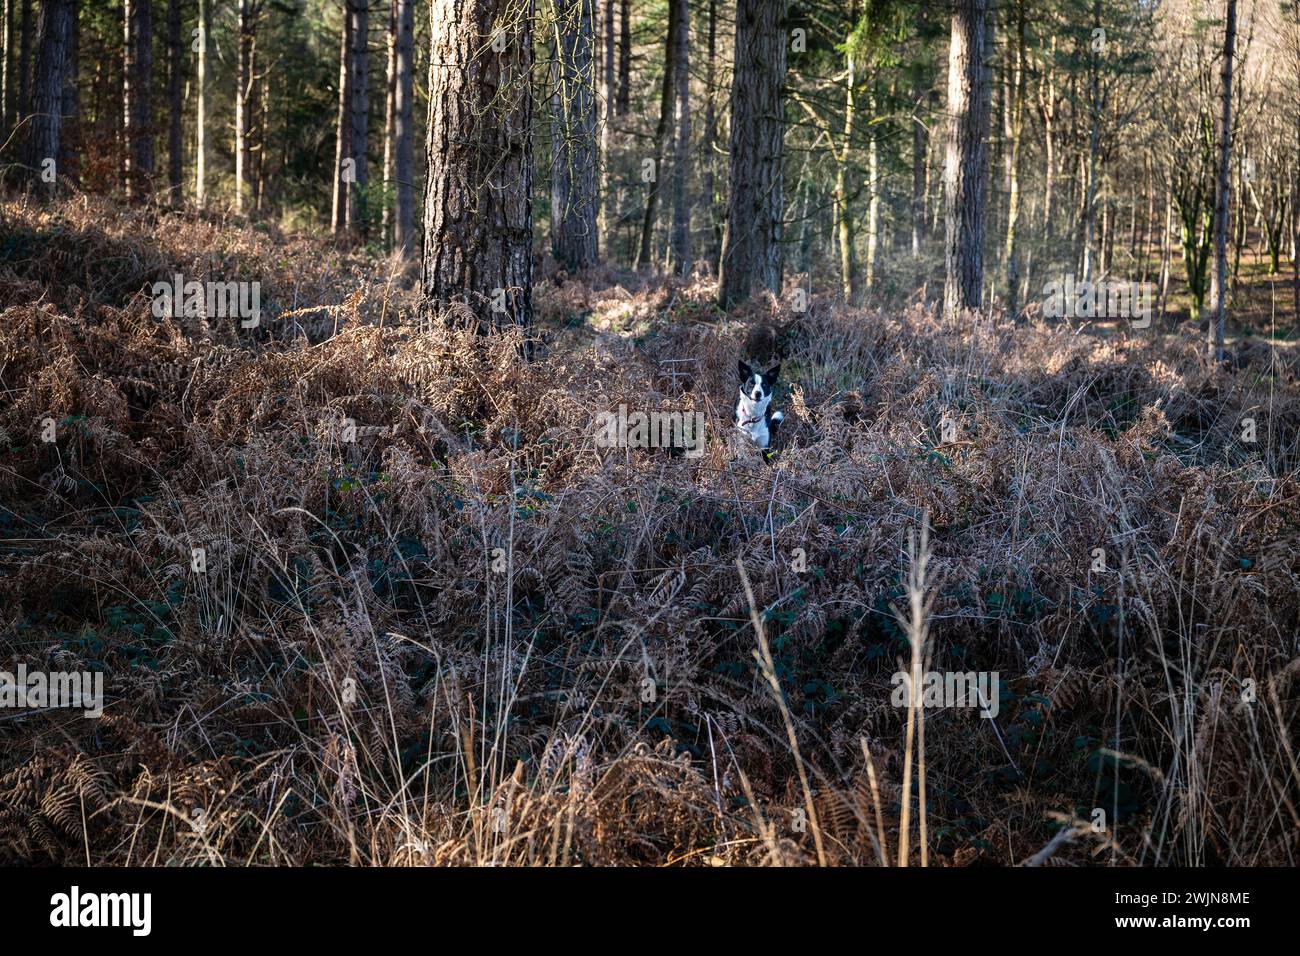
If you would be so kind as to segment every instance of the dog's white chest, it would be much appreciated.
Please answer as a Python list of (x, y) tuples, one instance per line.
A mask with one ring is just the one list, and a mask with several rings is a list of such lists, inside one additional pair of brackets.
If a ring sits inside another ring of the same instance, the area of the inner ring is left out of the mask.
[(737, 427), (743, 432), (761, 449), (767, 449), (770, 442), (770, 433), (765, 416), (760, 415), (756, 421), (747, 422), (738, 408), (737, 415)]
[[(759, 449), (767, 449), (771, 441), (767, 412), (771, 396), (757, 401), (742, 396), (735, 410), (736, 425)], [(773, 416), (773, 420), (779, 421), (781, 417), (780, 412)]]

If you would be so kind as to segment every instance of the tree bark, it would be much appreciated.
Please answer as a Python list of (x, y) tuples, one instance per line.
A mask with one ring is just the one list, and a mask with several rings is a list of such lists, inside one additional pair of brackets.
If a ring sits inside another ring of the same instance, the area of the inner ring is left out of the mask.
[(0, 12), (0, 73), (0, 136), (7, 139), (12, 123), (13, 23), (13, 0), (3, 0), (3, 8)]
[(926, 157), (929, 149), (927, 127), (921, 115), (922, 104), (926, 96), (918, 70), (914, 83), (914, 110), (912, 126), (913, 137), (912, 144), (911, 246), (913, 259), (919, 258), (926, 235), (927, 218), (926, 213)]
[(69, 0), (69, 16), (64, 61), (64, 78), (60, 126), (60, 143), (59, 174), (67, 183), (77, 183), (81, 154), (81, 144), (79, 135), (81, 123), (80, 99), (78, 85), (81, 37), (79, 9), (81, 0)]
[(621, 117), (627, 114), (630, 104), (631, 27), (630, 0), (620, 0), (620, 11), (618, 69), (618, 89), (616, 105), (616, 114)]
[(1054, 229), (1054, 198), (1056, 163), (1055, 147), (1057, 104), (1056, 86), (1053, 66), (1057, 41), (1053, 38), (1043, 69), (1039, 93), (1039, 109), (1043, 124), (1044, 158), (1044, 188), (1042, 228), (1044, 238), (1051, 239)]
[(412, 158), (413, 130), (412, 110), (414, 99), (413, 33), (414, 29), (414, 0), (396, 0), (397, 6), (396, 81), (394, 91), (394, 156), (395, 192), (393, 245), (405, 258), (413, 252), (414, 233), (413, 216), (414, 211)]
[[(1084, 281), (1092, 282), (1095, 262), (1094, 248), (1096, 232), (1096, 202), (1098, 169), (1100, 146), (1100, 124), (1105, 105), (1105, 99), (1101, 91), (1100, 66), (1095, 50), (1089, 58), (1088, 76), (1089, 86), (1089, 126), (1088, 149), (1085, 171), (1082, 211), (1084, 227), (1082, 257), (1082, 276)], [(1100, 29), (1101, 0), (1094, 0), (1093, 7), (1094, 14), (1093, 29)]]
[(169, 125), (168, 147), (170, 199), (173, 204), (180, 203), (182, 191), (182, 73), (181, 46), (181, 13), (180, 0), (168, 0), (168, 69)]
[(26, 164), (31, 182), (41, 194), (48, 197), (54, 195), (57, 185), (57, 164), (60, 153), (60, 138), (66, 57), (72, 12), (72, 0), (42, 0), (39, 13), (36, 59), (31, 91), (31, 119), (28, 132)]
[(431, 56), (423, 265), (423, 294), (432, 309), (446, 309), (475, 322), (480, 330), (508, 327), (530, 328), (532, 317), (532, 183), (530, 75), (533, 63), (532, 0), (431, 0)]
[(786, 70), (785, 0), (738, 0), (732, 94), (732, 117), (730, 143), (730, 195), (720, 263), (719, 301), (722, 308), (731, 308), (747, 299), (757, 284), (775, 293), (780, 293), (783, 190), (784, 87)]
[(716, 191), (715, 174), (715, 148), (717, 137), (717, 125), (714, 89), (717, 75), (716, 56), (717, 0), (709, 0), (708, 39), (708, 54), (705, 83), (705, 125), (702, 149), (704, 154), (702, 195), (708, 211), (709, 241), (707, 259), (716, 272), (722, 237), (722, 217), (719, 213)]
[(256, 22), (262, 0), (238, 0), (236, 46), (237, 44), (235, 119), (235, 165), (236, 213), (244, 214), (246, 206), (245, 191), (252, 192), (250, 141), (252, 122), (252, 103), (255, 79), (255, 54)]
[(842, 293), (846, 304), (852, 305), (856, 296), (856, 284), (855, 241), (852, 217), (849, 208), (849, 167), (852, 139), (856, 114), (856, 85), (857, 81), (855, 52), (851, 44), (846, 53), (846, 80), (843, 135), (836, 164), (836, 173), (833, 191), (834, 214), (839, 251)]
[(126, 199), (131, 202), (142, 199), (150, 192), (154, 163), (150, 90), (152, 71), (152, 0), (124, 0), (124, 36), (126, 53), (124, 64), (124, 129), (127, 146), (125, 168)]
[(19, 34), (19, 47), (17, 115), (19, 120), (28, 113), (30, 106), (31, 55), (33, 22), (32, 7), (33, 0), (21, 0)]
[(555, 0), (557, 48), (553, 66), (552, 121), (552, 254), (569, 273), (594, 265), (597, 260), (598, 167), (594, 44), (595, 12), (593, 0)]
[(616, 91), (615, 81), (616, 73), (617, 21), (615, 0), (598, 0), (601, 19), (601, 82), (599, 111), (600, 115), (600, 181), (598, 219), (599, 240), (607, 250), (612, 248), (613, 238), (610, 217), (612, 182), (610, 175), (611, 167), (611, 137)]
[(691, 198), (689, 190), (691, 125), (689, 93), (689, 5), (687, 0), (674, 0), (677, 24), (673, 70), (674, 98), (674, 153), (672, 187), (673, 209), (670, 256), (674, 271), (681, 276), (689, 274), (692, 264), (691, 239)]
[(196, 48), (196, 95), (195, 202), (201, 210), (206, 204), (206, 161), (207, 155), (206, 110), (207, 106), (206, 69), (208, 22), (208, 0), (198, 0), (198, 19), (197, 32), (194, 36), (194, 44)]
[(1216, 366), (1223, 363), (1225, 328), (1225, 308), (1227, 293), (1227, 248), (1231, 191), (1230, 181), (1232, 138), (1232, 87), (1236, 32), (1237, 0), (1227, 0), (1225, 32), (1222, 67), (1221, 118), (1219, 133), (1219, 157), (1214, 218), (1214, 267), (1211, 279), (1211, 309), (1207, 334), (1207, 345)]
[(1004, 281), (1008, 312), (1014, 319), (1019, 313), (1019, 268), (1017, 242), (1021, 199), (1020, 188), (1021, 155), (1024, 123), (1024, 99), (1026, 56), (1026, 33), (1025, 12), (1022, 0), (1016, 7), (1015, 18), (1013, 74), (1008, 99), (1009, 140), (1007, 162), (1008, 184), (1007, 217), (1003, 254), (1005, 275)]
[(350, 13), (352, 22), (352, 50), (350, 63), (351, 79), (351, 155), (354, 161), (354, 179), (350, 193), (352, 197), (348, 205), (349, 215), (348, 225), (358, 237), (364, 240), (367, 236), (369, 222), (366, 191), (368, 187), (369, 79), (368, 41), (369, 37), (368, 0), (349, 0)]
[(677, 34), (680, 21), (676, 10), (683, 0), (669, 0), (669, 21), (665, 46), (665, 62), (661, 88), (660, 112), (653, 143), (651, 177), (644, 211), (639, 246), (634, 268), (639, 270), (650, 264), (652, 257), (653, 234), (663, 177), (662, 173), (663, 155), (669, 132), (669, 126), (674, 100), (674, 80), (678, 49)]
[(871, 289), (875, 287), (876, 275), (876, 265), (881, 228), (881, 174), (879, 156), (879, 127), (876, 121), (879, 117), (878, 98), (874, 91), (869, 94), (869, 107), (872, 119), (869, 129), (868, 154), (868, 217), (866, 262), (864, 279), (865, 287)]
[(394, 175), (395, 101), (396, 73), (397, 15), (396, 0), (390, 0), (386, 33), (385, 116), (383, 142), (383, 195), (381, 221), (381, 239), (391, 251), (392, 236), (392, 203), (391, 199)]
[(254, 68), (253, 82), (254, 98), (251, 105), (252, 123), (249, 149), (251, 162), (252, 208), (255, 214), (260, 214), (263, 208), (266, 164), (266, 148), (270, 99), (270, 80), (269, 69), (262, 71), (259, 84), (256, 69), (256, 46), (254, 52)]
[(331, 222), (332, 233), (337, 236), (346, 231), (348, 226), (348, 208), (352, 178), (351, 121), (351, 82), (352, 20), (348, 4), (345, 0), (340, 29), (339, 105), (336, 120), (336, 155)]
[(946, 265), (944, 307), (946, 316), (953, 318), (963, 310), (980, 308), (982, 303), (986, 156), (989, 113), (987, 72), (982, 61), (986, 34), (987, 0), (957, 0), (953, 13), (949, 63), (948, 94), (949, 129), (944, 175), (946, 216), (945, 259)]

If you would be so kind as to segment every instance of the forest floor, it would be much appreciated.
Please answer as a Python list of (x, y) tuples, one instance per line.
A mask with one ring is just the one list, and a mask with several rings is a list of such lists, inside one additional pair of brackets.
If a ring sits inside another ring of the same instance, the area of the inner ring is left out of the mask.
[[(654, 279), (603, 269), (538, 285), (538, 357), (521, 364), (516, 341), (424, 327), (409, 268), (264, 227), (77, 198), (44, 210), (5, 198), (0, 215), (0, 668), (104, 673), (104, 716), (61, 710), (0, 712), (0, 861), (110, 864), (870, 864), (897, 859), (904, 794), (913, 791), (909, 861), (933, 864), (1294, 864), (1300, 854), (1300, 353), (1248, 335), (1234, 339), (1225, 371), (1207, 367), (1197, 335), (1087, 334), (1065, 325), (852, 309), (817, 296), (798, 314), (788, 292), (719, 316), (709, 279)], [(893, 675), (909, 666), (909, 634), (928, 630), (926, 671), (997, 673), (995, 717), (970, 708), (926, 709), (920, 789), (904, 784), (908, 709), (895, 704)], [(149, 288), (174, 276), (260, 282), (262, 321), (154, 319)], [(596, 446), (593, 422), (620, 408), (703, 412), (708, 438), (701, 456)], [(783, 357), (779, 401), (788, 419), (769, 463), (734, 434), (736, 359)]]

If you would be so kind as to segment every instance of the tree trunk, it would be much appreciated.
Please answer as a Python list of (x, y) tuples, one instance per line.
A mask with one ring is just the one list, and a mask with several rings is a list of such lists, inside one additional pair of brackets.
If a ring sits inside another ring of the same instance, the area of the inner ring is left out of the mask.
[(414, 74), (413, 58), (414, 0), (397, 0), (396, 81), (394, 91), (394, 157), (395, 191), (393, 244), (405, 258), (413, 252), (414, 233), (413, 216), (414, 211), (412, 158), (413, 130), (412, 107), (414, 100), (413, 78)]
[(269, 71), (263, 71), (259, 85), (256, 69), (256, 46), (254, 52), (254, 64), (253, 87), (255, 94), (251, 109), (253, 120), (250, 145), (252, 194), (252, 210), (259, 215), (263, 209), (265, 176), (266, 148), (270, 99), (270, 84)]
[(182, 94), (181, 29), (181, 0), (168, 0), (168, 69), (169, 125), (168, 148), (170, 199), (173, 204), (178, 204), (182, 197)]
[(616, 114), (623, 117), (628, 113), (630, 102), (631, 35), (631, 25), (630, 0), (621, 0), (620, 8), (618, 76), (618, 89), (616, 105)]
[(1008, 186), (1007, 217), (1003, 254), (1008, 313), (1014, 318), (1019, 315), (1019, 268), (1017, 242), (1020, 210), (1020, 172), (1023, 131), (1025, 70), (1026, 60), (1024, 2), (1016, 7), (1014, 62), (1013, 74), (1008, 98), (1009, 122), (1009, 138), (1007, 162)]
[(81, 116), (78, 78), (80, 57), (81, 35), (79, 9), (81, 0), (69, 0), (69, 20), (65, 51), (63, 96), (61, 109), (59, 175), (67, 182), (74, 183), (78, 181), (78, 169), (81, 163), (82, 145), (80, 136)]
[(600, 182), (598, 220), (599, 241), (607, 250), (612, 248), (613, 239), (610, 215), (612, 184), (611, 175), (611, 137), (616, 91), (615, 80), (616, 72), (617, 24), (615, 0), (599, 0), (601, 16), (601, 104), (598, 108), (600, 113)]
[(879, 127), (876, 121), (879, 116), (878, 98), (874, 91), (870, 93), (869, 103), (872, 119), (869, 129), (868, 156), (868, 219), (865, 279), (866, 288), (871, 289), (875, 287), (876, 275), (876, 263), (880, 239), (881, 223), (881, 171), (879, 157)]
[(926, 126), (921, 114), (922, 103), (925, 97), (918, 69), (914, 85), (914, 110), (912, 128), (912, 149), (911, 245), (913, 258), (919, 258), (926, 235), (926, 158), (929, 146)]
[(682, 0), (670, 0), (668, 29), (665, 44), (665, 64), (661, 87), (660, 111), (653, 144), (654, 153), (650, 170), (651, 175), (642, 224), (640, 240), (635, 266), (639, 270), (649, 264), (652, 258), (652, 245), (655, 222), (662, 181), (662, 162), (674, 100), (674, 78), (676, 70), (676, 56), (678, 51), (677, 34), (679, 23), (677, 9)]
[(352, 20), (349, 7), (345, 4), (341, 19), (340, 34), (339, 103), (336, 121), (336, 155), (331, 222), (332, 233), (337, 236), (346, 231), (348, 226), (348, 207), (353, 176), (351, 141), (351, 80)]
[(389, 0), (389, 11), (386, 35), (386, 48), (387, 52), (385, 96), (385, 117), (383, 143), (383, 194), (381, 218), (381, 235), (383, 243), (391, 250), (392, 232), (392, 211), (391, 192), (393, 188), (394, 166), (395, 106), (397, 23), (397, 0)]
[(1055, 121), (1057, 113), (1057, 102), (1055, 81), (1052, 64), (1055, 56), (1055, 38), (1053, 38), (1048, 61), (1043, 70), (1043, 78), (1039, 96), (1040, 110), (1043, 122), (1044, 158), (1044, 183), (1042, 228), (1044, 239), (1051, 239), (1054, 231), (1054, 198), (1056, 165), (1057, 161), (1055, 149), (1056, 141)]
[(126, 199), (132, 201), (142, 199), (150, 193), (154, 162), (150, 89), (152, 70), (152, 0), (124, 0), (124, 36), (126, 53), (124, 67), (124, 128), (127, 146), (125, 166)]
[(1107, 199), (1102, 202), (1102, 217), (1098, 260), (1099, 264), (1099, 276), (1103, 278), (1108, 274), (1110, 261), (1109, 250), (1111, 246), (1113, 234), (1112, 207), (1111, 202)]
[[(1094, 245), (1096, 233), (1096, 203), (1097, 181), (1100, 146), (1100, 126), (1104, 105), (1100, 81), (1100, 67), (1095, 50), (1089, 60), (1089, 134), (1082, 208), (1082, 215), (1084, 226), (1082, 256), (1082, 277), (1085, 282), (1091, 282), (1095, 269)], [(1093, 8), (1094, 12), (1093, 29), (1100, 29), (1101, 0), (1094, 0)]]
[(192, 44), (197, 55), (196, 72), (196, 98), (195, 201), (199, 208), (206, 206), (206, 161), (207, 147), (206, 124), (207, 88), (206, 67), (208, 23), (208, 0), (198, 0), (198, 27)]
[(849, 167), (856, 109), (856, 85), (857, 81), (855, 52), (851, 44), (846, 51), (846, 80), (843, 135), (836, 164), (836, 173), (833, 191), (834, 212), (840, 264), (842, 293), (846, 304), (852, 304), (856, 296), (856, 264), (854, 260), (855, 241), (852, 217), (849, 208)]
[(3, 8), (0, 12), (0, 84), (0, 138), (7, 139), (12, 123), (12, 104), (13, 88), (12, 84), (13, 64), (13, 0), (3, 0)]
[(708, 39), (708, 54), (705, 83), (705, 127), (702, 148), (704, 154), (702, 195), (708, 211), (709, 239), (707, 260), (716, 271), (720, 250), (722, 231), (722, 219), (718, 209), (715, 178), (715, 146), (717, 138), (717, 122), (714, 90), (717, 72), (716, 61), (717, 0), (709, 0)]
[(351, 155), (354, 161), (354, 178), (351, 191), (352, 199), (349, 203), (349, 226), (360, 239), (365, 239), (368, 232), (368, 212), (366, 191), (368, 187), (369, 75), (368, 38), (368, 0), (349, 0), (352, 21), (351, 90)]
[(946, 263), (944, 310), (950, 319), (963, 310), (980, 308), (982, 303), (986, 141), (989, 121), (988, 82), (982, 58), (985, 45), (987, 0), (957, 0), (953, 13), (949, 63), (948, 96), (949, 130), (944, 174), (946, 215), (945, 259)]
[(555, 0), (557, 47), (555, 59), (552, 101), (552, 251), (555, 258), (567, 271), (572, 272), (595, 265), (597, 258), (598, 161), (594, 47), (595, 11), (593, 0)]
[(252, 121), (251, 102), (253, 93), (254, 73), (255, 20), (258, 5), (252, 0), (239, 0), (237, 16), (237, 54), (235, 92), (235, 187), (236, 193), (235, 212), (241, 214), (245, 212), (246, 202), (245, 193), (251, 185), (251, 169), (249, 143)]
[(1145, 159), (1146, 189), (1147, 206), (1145, 220), (1142, 227), (1141, 272), (1141, 280), (1144, 284), (1149, 280), (1153, 237), (1155, 233), (1155, 197), (1154, 174), (1154, 159), (1149, 153)]
[(32, 0), (21, 0), (19, 34), (18, 95), (16, 112), (19, 119), (28, 114), (30, 107), (31, 56), (33, 21)]
[(57, 164), (60, 153), (60, 136), (65, 77), (65, 67), (72, 8), (72, 0), (43, 0), (40, 6), (35, 67), (30, 98), (31, 118), (28, 131), (26, 164), (31, 181), (43, 196), (53, 196), (57, 186)]
[(1227, 0), (1222, 72), (1222, 100), (1219, 145), (1219, 157), (1214, 217), (1214, 266), (1211, 284), (1211, 310), (1207, 332), (1207, 344), (1216, 367), (1223, 362), (1225, 327), (1225, 308), (1227, 293), (1227, 249), (1229, 218), (1232, 120), (1232, 86), (1236, 31), (1236, 0)]
[(673, 210), (671, 241), (671, 262), (676, 273), (683, 276), (689, 274), (692, 264), (691, 241), (691, 199), (689, 189), (691, 124), (689, 93), (689, 5), (687, 0), (674, 0), (677, 25), (673, 69), (674, 97), (674, 159), (672, 184)]
[(1163, 323), (1172, 258), (1172, 239), (1174, 202), (1171, 183), (1166, 181), (1164, 200), (1164, 215), (1160, 246), (1160, 266), (1158, 279), (1159, 319)]
[(781, 281), (781, 241), (783, 209), (783, 182), (784, 88), (786, 68), (785, 0), (737, 0), (730, 148), (730, 188), (719, 275), (719, 302), (723, 308), (731, 308), (747, 299), (756, 284), (779, 294)]
[(423, 293), (432, 309), (452, 309), (462, 317), (472, 315), (479, 329), (532, 326), (532, 184), (530, 75), (533, 63), (532, 0), (431, 0), (431, 52), (423, 270)]

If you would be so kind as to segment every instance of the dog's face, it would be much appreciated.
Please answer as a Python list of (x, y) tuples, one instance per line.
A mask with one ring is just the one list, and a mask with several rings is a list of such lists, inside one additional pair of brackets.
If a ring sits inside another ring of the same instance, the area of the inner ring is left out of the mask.
[(752, 368), (743, 361), (739, 361), (738, 368), (740, 380), (739, 390), (742, 397), (756, 403), (761, 403), (771, 398), (781, 367), (780, 363), (765, 372), (760, 372)]

